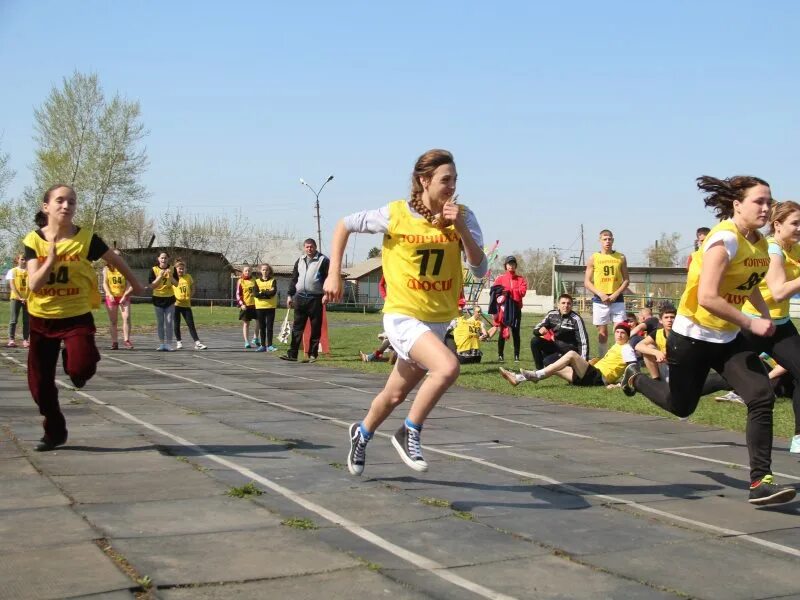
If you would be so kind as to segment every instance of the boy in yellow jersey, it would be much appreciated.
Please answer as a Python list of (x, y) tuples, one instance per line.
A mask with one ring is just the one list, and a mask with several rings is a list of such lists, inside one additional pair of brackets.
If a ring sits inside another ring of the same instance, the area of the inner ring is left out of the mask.
[[(790, 298), (800, 292), (800, 204), (789, 201), (774, 204), (770, 216), (770, 233), (768, 250), (770, 262), (766, 278), (759, 283), (759, 289), (770, 312), (770, 316), (776, 326), (775, 334), (770, 337), (756, 336), (745, 330), (742, 334), (755, 352), (772, 358), (794, 378), (792, 400), (795, 423), (795, 429), (790, 448), (791, 453), (800, 454), (800, 369), (800, 336), (790, 317)], [(748, 300), (742, 309), (745, 314), (754, 318), (760, 316), (755, 306)]]
[(244, 339), (244, 348), (248, 349), (255, 345), (258, 340), (254, 337), (251, 343), (249, 336), (250, 322), (257, 318), (254, 293), (255, 287), (255, 281), (251, 275), (251, 269), (248, 265), (244, 265), (242, 270), (242, 274), (237, 285), (236, 294), (237, 303), (240, 308), (239, 319), (242, 323), (242, 331)]
[[(133, 290), (123, 274), (112, 265), (108, 264), (103, 268), (103, 287), (105, 294), (105, 301), (110, 323), (111, 350), (119, 349), (118, 338), (118, 313), (122, 312), (124, 345), (126, 349), (133, 349), (133, 345), (130, 340), (131, 324), (131, 305), (130, 296)], [(120, 250), (114, 249), (113, 254), (120, 256)]]
[(509, 383), (515, 386), (526, 381), (538, 382), (554, 375), (558, 376), (575, 386), (599, 386), (604, 385), (610, 388), (615, 387), (620, 380), (627, 365), (636, 363), (635, 352), (628, 342), (631, 328), (629, 323), (623, 321), (616, 324), (614, 330), (615, 342), (603, 358), (593, 365), (589, 363), (573, 350), (568, 351), (565, 355), (543, 369), (537, 370), (527, 370), (521, 369), (519, 375), (500, 367), (500, 373)]
[(466, 312), (458, 317), (453, 324), (453, 335), (456, 346), (456, 351), (458, 359), (461, 364), (481, 363), (482, 353), (480, 349), (480, 342), (489, 336), (483, 324), (481, 314), (481, 309), (476, 303), (472, 310), (472, 315)]
[(23, 348), (29, 347), (29, 317), (27, 307), (28, 285), (28, 276), (26, 268), (26, 260), (24, 255), (20, 254), (16, 259), (17, 265), (11, 269), (6, 276), (10, 290), (10, 301), (9, 340), (5, 347), (13, 348), (17, 346), (15, 339), (16, 329), (20, 313), (22, 317)]
[[(692, 258), (685, 289), (667, 343), (669, 366), (669, 381), (654, 380), (640, 375), (636, 366), (628, 367), (623, 376), (623, 391), (630, 396), (640, 391), (656, 405), (679, 417), (690, 417), (698, 404), (707, 375), (712, 368), (722, 375), (747, 405), (746, 439), (750, 461), (750, 503), (758, 506), (786, 502), (795, 497), (795, 488), (777, 486), (771, 472), (774, 394), (762, 362), (741, 333), (743, 329), (758, 337), (771, 337), (775, 332), (775, 326), (759, 289), (759, 283), (765, 276), (770, 263), (767, 242), (758, 230), (768, 222), (772, 198), (769, 186), (764, 180), (749, 176), (739, 176), (723, 179), (704, 176), (697, 179), (698, 187), (704, 194), (704, 205), (714, 208), (721, 222), (710, 231), (701, 248)], [(748, 299), (760, 316), (749, 318), (740, 311)]]
[(175, 299), (174, 285), (177, 284), (177, 277), (174, 270), (169, 263), (170, 256), (168, 252), (164, 251), (157, 256), (157, 264), (152, 267), (148, 275), (148, 281), (152, 290), (152, 302), (156, 317), (159, 346), (155, 349), (159, 351), (173, 351), (172, 340), (174, 331)]
[(95, 329), (92, 313), (93, 302), (99, 299), (96, 275), (90, 262), (101, 258), (124, 274), (136, 293), (142, 293), (144, 289), (121, 258), (113, 253), (103, 241), (89, 230), (77, 227), (73, 222), (77, 202), (74, 190), (70, 186), (56, 185), (45, 192), (41, 211), (35, 216), (38, 229), (28, 233), (23, 240), (29, 278), (30, 348), (28, 355), (28, 381), (31, 393), (43, 418), (44, 435), (37, 447), (36, 451), (48, 451), (66, 443), (68, 434), (65, 419), (60, 409), (55, 379), (58, 356), (61, 351), (64, 369), (76, 388), (82, 388), (95, 372), (100, 356), (95, 344)]
[(350, 448), (346, 463), (351, 474), (360, 475), (364, 470), (367, 445), (375, 431), (421, 382), (404, 423), (392, 437), (392, 444), (405, 464), (416, 471), (427, 471), (428, 465), (423, 457), (420, 437), (423, 423), (440, 398), (458, 377), (460, 366), (455, 356), (443, 342), (450, 321), (458, 315), (458, 301), (462, 288), (461, 252), (465, 254), (467, 265), (476, 277), (481, 278), (487, 270), (481, 229), (473, 213), (466, 206), (455, 204), (456, 170), (452, 155), (445, 150), (430, 150), (417, 160), (411, 176), (411, 199), (394, 201), (380, 209), (363, 211), (346, 217), (337, 223), (332, 240), (329, 274), (323, 287), (327, 301), (338, 301), (342, 295), (341, 266), (344, 250), (351, 232), (383, 234), (382, 260), (387, 292), (384, 308), (383, 326), (398, 359), (382, 391), (375, 397), (365, 418), (349, 427)]
[(278, 301), (277, 285), (271, 265), (263, 263), (260, 268), (261, 278), (255, 280), (255, 308), (259, 331), (260, 345), (256, 351), (261, 352), (273, 352), (277, 350), (273, 343), (273, 335), (275, 315)]
[(623, 293), (629, 283), (629, 278), (626, 257), (613, 249), (614, 236), (610, 230), (605, 229), (600, 232), (600, 240), (601, 250), (592, 254), (588, 259), (584, 279), (584, 287), (592, 293), (593, 324), (597, 326), (598, 336), (598, 357), (602, 357), (606, 352), (608, 337), (608, 323), (617, 323), (625, 320), (626, 314)]
[(181, 337), (180, 326), (181, 317), (185, 320), (191, 337), (194, 341), (194, 350), (203, 350), (208, 347), (200, 341), (195, 326), (191, 304), (191, 299), (194, 294), (194, 281), (191, 275), (186, 272), (186, 263), (181, 259), (177, 259), (174, 265), (177, 282), (174, 286), (175, 300), (175, 317), (174, 330), (176, 342), (176, 349), (183, 349)]

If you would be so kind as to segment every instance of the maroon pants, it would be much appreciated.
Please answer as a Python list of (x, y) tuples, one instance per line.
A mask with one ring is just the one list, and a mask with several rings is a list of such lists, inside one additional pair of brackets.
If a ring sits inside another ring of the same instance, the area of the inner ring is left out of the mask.
[(67, 437), (66, 421), (60, 408), (57, 388), (55, 384), (56, 370), (62, 340), (65, 346), (63, 353), (63, 367), (70, 379), (80, 387), (95, 374), (100, 356), (95, 344), (95, 327), (91, 312), (83, 315), (61, 319), (46, 319), (30, 315), (30, 345), (28, 355), (28, 380), (29, 388), (42, 416), (45, 439), (57, 443), (63, 443)]

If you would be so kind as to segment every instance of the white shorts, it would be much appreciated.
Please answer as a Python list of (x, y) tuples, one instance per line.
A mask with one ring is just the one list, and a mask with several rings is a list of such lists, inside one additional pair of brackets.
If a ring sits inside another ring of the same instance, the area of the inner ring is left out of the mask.
[(624, 302), (615, 302), (609, 305), (601, 302), (592, 302), (593, 310), (592, 323), (595, 325), (604, 325), (612, 322), (616, 323), (626, 320), (626, 312)]
[(400, 314), (384, 314), (383, 319), (384, 330), (390, 342), (398, 357), (406, 361), (413, 362), (410, 358), (410, 351), (417, 340), (428, 331), (433, 332), (442, 342), (449, 327), (449, 322), (425, 322), (409, 316)]

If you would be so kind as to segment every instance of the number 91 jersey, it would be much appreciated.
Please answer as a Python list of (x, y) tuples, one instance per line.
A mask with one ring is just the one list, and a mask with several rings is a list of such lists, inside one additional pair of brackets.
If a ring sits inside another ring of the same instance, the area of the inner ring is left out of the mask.
[(458, 315), (458, 300), (463, 284), (460, 237), (452, 225), (445, 228), (436, 227), (423, 218), (411, 214), (407, 201), (400, 200), (389, 203), (389, 230), (384, 236), (382, 253), (383, 273), (388, 287), (383, 313), (408, 315), (422, 321), (447, 322)]
[[(80, 315), (90, 312), (99, 299), (96, 274), (87, 257), (93, 232), (88, 228), (82, 228), (73, 238), (60, 241), (56, 244), (57, 257), (46, 282), (37, 292), (30, 290), (28, 298), (28, 310), (31, 315), (42, 318), (66, 318)], [(50, 242), (46, 241), (36, 231), (30, 231), (24, 239), (23, 244), (35, 251), (40, 265), (44, 262), (49, 254)]]

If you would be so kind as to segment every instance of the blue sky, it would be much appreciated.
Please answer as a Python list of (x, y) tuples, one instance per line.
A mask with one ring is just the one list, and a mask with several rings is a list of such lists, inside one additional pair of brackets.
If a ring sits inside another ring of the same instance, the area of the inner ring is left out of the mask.
[[(800, 20), (800, 2), (705, 2), (337, 2), (263, 3), (38, 1), (0, 0), (0, 146), (18, 173), (9, 191), (13, 196), (31, 183), (33, 109), (72, 71), (97, 72), (108, 96), (118, 93), (141, 102), (150, 166), (143, 181), (150, 192), (149, 213), (178, 207), (201, 214), (240, 208), (259, 222), (304, 236), (314, 234), (313, 195), (297, 182), (300, 176), (316, 186), (332, 173), (336, 175), (321, 196), (323, 248), (338, 217), (405, 196), (415, 157), (431, 147), (449, 148), (457, 159), (460, 199), (476, 211), (487, 240), (500, 239), (503, 253), (524, 248), (571, 247), (566, 256), (576, 253), (580, 223), (586, 227), (588, 251), (595, 249), (598, 230), (610, 226), (632, 265), (642, 262), (644, 248), (663, 232), (678, 232), (687, 247), (697, 226), (714, 224), (693, 184), (698, 175), (755, 174), (770, 181), (776, 199), (799, 198), (800, 175), (796, 167), (800, 55), (795, 26)], [(357, 256), (381, 241), (358, 236)]]

